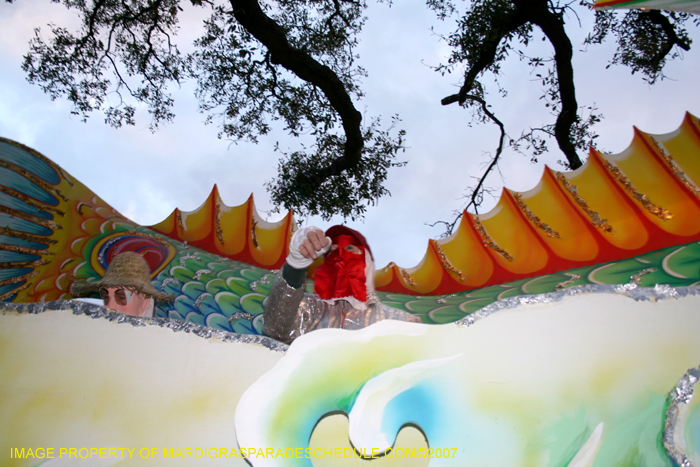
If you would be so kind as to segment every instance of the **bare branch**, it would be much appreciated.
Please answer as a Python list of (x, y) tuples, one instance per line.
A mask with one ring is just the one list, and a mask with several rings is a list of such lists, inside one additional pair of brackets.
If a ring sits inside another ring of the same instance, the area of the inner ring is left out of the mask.
[(500, 132), (499, 141), (496, 151), (489, 164), (478, 180), (477, 184), (472, 190), (469, 202), (462, 211), (459, 211), (452, 222), (444, 221), (438, 221), (429, 225), (433, 227), (439, 224), (444, 224), (445, 231), (442, 235), (443, 238), (452, 234), (455, 227), (463, 215), (463, 212), (467, 211), (470, 207), (474, 207), (474, 212), (478, 215), (478, 209), (483, 201), (483, 194), (485, 191), (485, 182), (493, 169), (497, 167), (503, 151), (505, 140), (507, 136), (504, 125), (489, 109), (484, 99), (475, 95), (466, 95), (464, 99), (478, 103), (481, 107), (481, 111), (495, 124), (499, 127)]

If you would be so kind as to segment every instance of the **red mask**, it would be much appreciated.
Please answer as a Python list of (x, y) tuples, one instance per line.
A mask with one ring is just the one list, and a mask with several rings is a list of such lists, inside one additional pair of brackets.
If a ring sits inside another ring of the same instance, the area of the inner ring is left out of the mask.
[[(353, 297), (362, 302), (367, 302), (367, 297), (365, 253), (365, 248), (357, 242), (355, 238), (349, 235), (340, 235), (333, 239), (333, 243), (337, 244), (337, 248), (325, 257), (324, 262), (314, 271), (314, 292), (322, 299), (327, 300), (339, 298)], [(361, 254), (353, 253), (344, 249), (349, 245), (354, 245), (361, 250)]]

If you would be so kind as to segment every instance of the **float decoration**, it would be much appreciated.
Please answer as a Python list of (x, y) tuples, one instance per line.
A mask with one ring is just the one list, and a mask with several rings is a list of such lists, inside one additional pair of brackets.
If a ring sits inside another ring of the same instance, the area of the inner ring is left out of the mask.
[[(700, 399), (692, 396), (700, 373), (700, 313), (700, 288), (643, 288), (631, 284), (579, 286), (548, 294), (514, 297), (494, 303), (456, 323), (441, 326), (385, 321), (359, 331), (321, 330), (304, 335), (289, 347), (262, 336), (243, 336), (176, 320), (122, 316), (93, 305), (68, 301), (0, 305), (0, 366), (8, 377), (0, 380), (0, 458), (5, 466), (22, 467), (73, 465), (143, 465), (326, 466), (371, 460), (373, 466), (593, 466), (631, 465), (644, 467), (700, 465), (700, 440), (695, 433), (700, 419)], [(131, 456), (106, 460), (88, 457), (91, 449), (131, 449)], [(25, 453), (38, 447), (53, 448), (55, 459), (39, 459)], [(65, 458), (72, 447), (84, 459)], [(25, 456), (14, 456), (23, 447)]]
[[(537, 187), (522, 194), (504, 189), (497, 206), (490, 212), (476, 216), (465, 212), (455, 233), (450, 237), (436, 241), (444, 253), (446, 262), (465, 275), (457, 277), (445, 268), (433, 244), (429, 242), (427, 254), (418, 266), (406, 268), (393, 263), (377, 271), (377, 289), (388, 292), (422, 295), (445, 295), (632, 257), (670, 246), (686, 244), (700, 239), (700, 126), (697, 118), (687, 113), (679, 129), (665, 135), (651, 135), (635, 129), (632, 144), (620, 154), (602, 154), (591, 148), (590, 156), (581, 168), (569, 173), (554, 172), (547, 166)], [(402, 269), (415, 280), (411, 283), (406, 283)]]
[[(391, 263), (376, 275), (380, 301), (418, 315), (426, 323), (446, 323), (458, 320), (497, 300), (518, 295), (553, 292), (559, 288), (588, 284), (624, 284), (644, 270), (655, 270), (637, 278), (642, 286), (661, 284), (685, 286), (700, 282), (700, 272), (694, 265), (700, 257), (700, 189), (700, 123), (688, 113), (678, 131), (665, 135), (648, 135), (636, 130), (632, 145), (618, 156), (593, 152), (583, 168), (565, 175), (546, 168), (540, 183), (530, 191), (518, 193), (505, 189), (496, 209), (476, 217), (466, 213), (452, 238), (428, 241), (428, 253), (416, 268), (403, 268)], [(262, 306), (274, 276), (272, 268), (282, 263), (287, 253), (287, 242), (295, 224), (290, 212), (281, 222), (267, 223), (259, 217), (251, 197), (241, 206), (229, 207), (221, 201), (216, 186), (201, 207), (188, 213), (176, 209), (166, 220), (149, 228), (130, 222), (46, 157), (18, 143), (0, 139), (0, 300), (16, 302), (48, 301), (69, 298), (68, 288), (75, 280), (98, 280), (114, 255), (122, 251), (138, 251), (149, 262), (154, 287), (175, 297), (173, 304), (158, 304), (156, 315), (212, 327), (219, 330), (248, 334), (260, 334)], [(643, 206), (645, 199), (675, 215), (669, 219), (659, 218)], [(619, 176), (606, 169), (605, 164), (614, 164)], [(633, 185), (632, 193), (624, 186)]]
[(700, 14), (700, 2), (697, 0), (596, 0), (593, 6), (596, 9), (631, 9), (635, 8), (642, 9), (649, 9), (672, 10)]
[[(274, 276), (271, 270), (220, 255), (246, 255), (263, 265), (278, 261), (294, 223), (267, 228), (255, 213), (251, 197), (243, 207), (229, 208), (220, 201), (216, 187), (202, 207), (188, 214), (178, 210), (152, 229), (133, 224), (42, 155), (9, 140), (0, 140), (0, 294), (7, 303), (0, 303), (0, 463), (14, 467), (77, 465), (130, 465), (337, 466), (337, 452), (347, 464), (371, 458), (372, 466), (616, 466), (655, 467), (700, 465), (700, 398), (692, 397), (700, 372), (700, 260), (700, 200), (697, 196), (699, 123), (687, 116), (680, 130), (669, 135), (646, 135), (637, 131), (629, 149), (619, 155), (592, 154), (584, 167), (566, 175), (546, 170), (537, 188), (521, 194), (505, 190), (497, 208), (478, 217), (466, 214), (453, 238), (428, 243), (429, 253), (415, 269), (390, 267), (414, 294), (444, 292), (430, 297), (380, 291), (381, 302), (419, 315), (425, 324), (384, 321), (359, 331), (319, 330), (300, 337), (290, 347), (259, 335), (262, 304)], [(73, 280), (97, 280), (115, 255), (124, 251), (140, 252), (148, 262), (154, 287), (176, 297), (172, 305), (157, 309), (155, 318), (134, 318), (88, 304), (64, 300)], [(52, 449), (55, 456), (71, 449), (79, 459), (36, 457)], [(100, 460), (88, 456), (103, 449), (123, 456)]]
[[(547, 294), (502, 300), (452, 325), (428, 327), (408, 323), (385, 321), (359, 331), (327, 330), (309, 333), (296, 340), (279, 363), (245, 392), (235, 415), (238, 444), (261, 449), (288, 446), (314, 446), (314, 432), (330, 412), (346, 418), (350, 445), (360, 458), (376, 451), (387, 457), (404, 456), (405, 450), (394, 445), (397, 434), (407, 425), (419, 427), (426, 439), (417, 449), (456, 447), (452, 456), (431, 457), (430, 466), (603, 465), (670, 466), (669, 458), (698, 463), (698, 438), (693, 434), (700, 417), (697, 401), (692, 401), (693, 387), (700, 373), (695, 364), (700, 358), (700, 342), (696, 338), (700, 317), (696, 312), (700, 303), (698, 287), (641, 289), (634, 284), (618, 286), (582, 286)], [(281, 465), (278, 460), (251, 458), (253, 467)], [(288, 459), (284, 465), (310, 467), (310, 459)], [(656, 347), (668, 349), (665, 358), (651, 350)], [(675, 365), (676, 376), (662, 375), (668, 368)]]
[(289, 241), (296, 227), (291, 210), (280, 222), (272, 223), (264, 221), (259, 215), (255, 207), (252, 194), (243, 205), (232, 207), (225, 205), (218, 194), (218, 189), (216, 185), (207, 199), (196, 211), (184, 212), (176, 208), (167, 219), (149, 228), (179, 242), (186, 242), (190, 245), (229, 259), (269, 269), (278, 269), (283, 265), (288, 252)]
[(50, 160), (32, 149), (0, 137), (0, 204), (3, 208), (0, 215), (0, 300), (24, 302), (35, 302), (71, 298), (69, 292), (70, 284), (77, 278), (87, 277), (85, 273), (93, 271), (88, 259), (83, 256), (83, 249), (95, 242), (97, 237), (110, 232), (132, 230), (138, 226), (119, 214), (79, 182), (64, 172)]

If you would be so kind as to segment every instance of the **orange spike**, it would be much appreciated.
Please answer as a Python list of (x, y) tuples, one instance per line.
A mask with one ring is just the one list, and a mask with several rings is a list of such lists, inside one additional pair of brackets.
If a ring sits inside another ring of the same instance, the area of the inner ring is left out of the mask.
[[(579, 267), (627, 258), (670, 246), (700, 240), (700, 120), (687, 113), (679, 129), (666, 135), (649, 135), (635, 128), (633, 140), (627, 149), (616, 155), (602, 155), (591, 147), (589, 160), (574, 172), (558, 173), (546, 167), (542, 179), (533, 189), (521, 194), (505, 190), (495, 209), (476, 217), (465, 212), (458, 231), (448, 239), (432, 242), (425, 257), (416, 267), (404, 269), (416, 282), (408, 286), (401, 276), (403, 270), (392, 263), (377, 273), (377, 289), (386, 291), (419, 294), (441, 294), (467, 290)], [(444, 259), (437, 271), (435, 257)], [(440, 284), (435, 288), (436, 277), (440, 277)]]

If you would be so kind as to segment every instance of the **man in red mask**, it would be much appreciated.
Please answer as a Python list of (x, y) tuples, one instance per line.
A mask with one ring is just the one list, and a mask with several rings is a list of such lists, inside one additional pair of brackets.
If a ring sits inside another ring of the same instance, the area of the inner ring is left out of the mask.
[[(296, 337), (312, 330), (323, 328), (359, 329), (384, 319), (393, 319), (421, 323), (419, 318), (406, 312), (389, 307), (379, 302), (374, 287), (374, 263), (371, 251), (364, 237), (358, 232), (345, 226), (339, 225), (330, 228), (325, 232), (313, 226), (302, 228), (293, 235), (290, 244), (290, 252), (264, 304), (263, 328), (267, 335), (290, 344)], [(324, 262), (314, 271), (314, 294), (305, 293), (306, 271), (316, 258), (324, 256)]]

